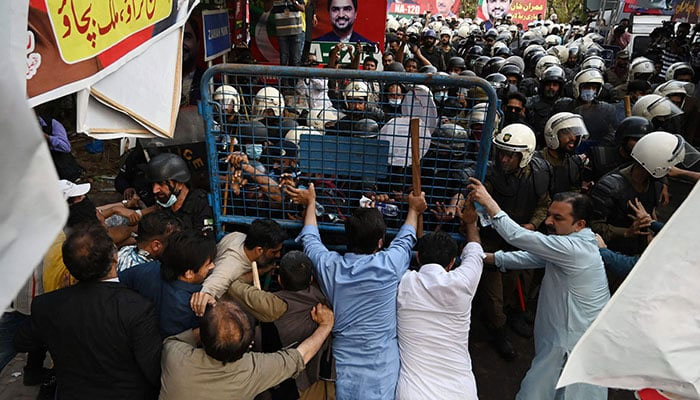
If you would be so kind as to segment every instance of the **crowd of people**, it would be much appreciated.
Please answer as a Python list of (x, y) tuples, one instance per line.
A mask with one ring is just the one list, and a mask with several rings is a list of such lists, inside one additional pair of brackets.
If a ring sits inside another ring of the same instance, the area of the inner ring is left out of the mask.
[[(173, 153), (150, 154), (139, 147), (128, 155), (115, 183), (124, 201), (97, 206), (89, 198), (90, 184), (80, 182), (81, 172), (70, 156), (70, 142), (57, 120), (40, 119), (61, 179), (58, 185), (71, 211), (67, 224), (2, 319), (1, 368), (19, 352), (28, 352), (23, 380), (26, 385), (40, 385), (42, 398), (281, 399), (477, 399), (478, 393), (468, 346), (471, 321), (477, 316), (487, 327), (494, 351), (508, 361), (521, 356), (511, 341), (512, 333), (535, 340), (535, 356), (516, 399), (606, 399), (608, 389), (580, 383), (556, 390), (556, 382), (571, 350), (663, 225), (655, 210), (670, 203), (669, 187), (681, 180), (697, 182), (696, 119), (700, 114), (695, 87), (699, 45), (687, 24), (658, 28), (644, 54), (631, 54), (627, 20), (612, 30), (608, 39), (579, 25), (537, 20), (524, 30), (506, 18), (490, 27), (469, 18), (426, 17), (387, 19), (386, 50), (378, 61), (356, 43), (341, 43), (331, 51), (327, 68), (392, 71), (394, 78), (340, 79), (290, 77), (271, 83), (260, 77), (216, 85), (211, 98), (216, 165), (225, 199), (220, 212), (252, 218), (254, 222), (219, 232), (206, 189), (193, 184), (192, 172), (183, 158)], [(306, 171), (301, 161), (302, 143), (314, 136), (352, 144), (367, 152), (389, 142), (387, 172), (362, 177)], [(417, 117), (425, 144), (418, 154), (426, 193), (412, 191), (410, 142), (407, 138), (410, 117)], [(484, 181), (476, 179), (476, 155), (485, 144), (493, 148)], [(497, 115), (489, 115), (489, 95), (471, 77), (481, 77), (493, 87), (500, 109)], [(344, 234), (321, 236), (318, 223), (343, 225)], [(299, 220), (304, 226), (295, 238), (277, 220)], [(302, 32), (298, 25), (288, 36), (296, 55)], [(188, 104), (201, 96), (192, 73), (194, 84), (186, 89)], [(342, 49), (352, 49), (351, 63), (340, 63)], [(289, 16), (300, 26), (301, 1)], [(420, 84), (411, 72), (438, 79)], [(429, 233), (418, 238), (422, 218)], [(54, 368), (44, 368), (48, 352)], [(341, 253), (328, 249), (342, 243)], [(388, 229), (397, 230), (389, 242)]]

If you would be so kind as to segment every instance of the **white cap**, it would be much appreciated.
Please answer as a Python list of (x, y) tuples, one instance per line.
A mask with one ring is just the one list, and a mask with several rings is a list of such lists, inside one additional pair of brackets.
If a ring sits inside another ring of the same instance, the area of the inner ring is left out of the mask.
[(90, 188), (90, 183), (76, 184), (67, 180), (59, 180), (59, 187), (62, 193), (65, 201), (72, 197), (76, 197), (84, 195), (89, 192)]

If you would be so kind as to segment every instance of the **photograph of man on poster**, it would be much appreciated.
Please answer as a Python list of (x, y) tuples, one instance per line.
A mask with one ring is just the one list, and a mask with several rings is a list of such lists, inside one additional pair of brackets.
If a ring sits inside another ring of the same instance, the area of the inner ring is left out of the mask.
[(371, 43), (372, 42), (353, 30), (358, 11), (358, 0), (328, 0), (328, 12), (333, 30), (312, 40), (314, 41), (333, 42), (348, 42), (352, 43), (361, 42)]
[(486, 29), (489, 29), (494, 26), (496, 21), (503, 19), (510, 13), (510, 9), (512, 0), (483, 0), (482, 10), (484, 15), (487, 19), (486, 24)]
[(455, 5), (456, 0), (435, 0), (435, 7), (436, 11), (435, 14), (440, 15), (444, 17), (456, 17), (456, 15), (453, 11), (454, 3)]

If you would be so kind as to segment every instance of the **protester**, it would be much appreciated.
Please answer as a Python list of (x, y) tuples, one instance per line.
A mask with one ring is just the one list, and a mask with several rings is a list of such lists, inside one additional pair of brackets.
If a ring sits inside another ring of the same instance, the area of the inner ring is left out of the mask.
[[(280, 261), (278, 281), (282, 289), (273, 293), (259, 289), (240, 279), (233, 282), (227, 294), (237, 301), (241, 306), (258, 320), (269, 324), (262, 324), (263, 334), (272, 343), (280, 342), (278, 347), (262, 341), (265, 351), (276, 351), (302, 341), (313, 333), (317, 326), (310, 316), (310, 312), (317, 303), (327, 304), (327, 300), (315, 283), (312, 276), (313, 265), (310, 259), (302, 252), (294, 250), (287, 253)], [(331, 363), (323, 357), (329, 358), (330, 341), (326, 341), (315, 357), (307, 365), (306, 369), (294, 379), (293, 389), (288, 389), (289, 385), (282, 385), (274, 391), (276, 396), (294, 396), (298, 394), (302, 399), (325, 398), (324, 395), (333, 396), (335, 388), (330, 380), (335, 380), (334, 372), (323, 368)]]
[(126, 286), (152, 301), (159, 319), (160, 332), (163, 337), (174, 335), (199, 326), (199, 320), (194, 314), (190, 307), (190, 299), (193, 294), (201, 291), (202, 283), (214, 266), (213, 261), (215, 257), (216, 249), (214, 241), (203, 237), (200, 233), (192, 231), (184, 231), (171, 234), (168, 238), (165, 250), (160, 261), (154, 261), (119, 272), (119, 280)]
[(397, 328), (401, 362), (401, 366), (396, 395), (396, 399), (477, 399), (477, 388), (472, 370), (468, 347), (471, 313), (471, 306), (483, 268), (483, 255), (476, 223), (478, 218), (473, 204), (469, 203), (460, 217), (464, 234), (468, 241), (460, 256), (461, 264), (455, 267), (458, 253), (457, 243), (448, 234), (441, 232), (428, 234), (419, 240), (417, 260), (422, 265), (419, 271), (406, 271), (399, 284), (397, 302)]
[(302, 372), (307, 364), (318, 351), (331, 332), (334, 324), (333, 312), (326, 306), (318, 304), (311, 310), (311, 318), (319, 325), (312, 334), (295, 348), (289, 348), (273, 353), (258, 353), (249, 351), (254, 336), (252, 322), (246, 313), (235, 303), (221, 300), (213, 306), (209, 306), (202, 319), (201, 327), (196, 330), (188, 330), (176, 336), (172, 336), (164, 341), (162, 366), (163, 374), (161, 378), (162, 385), (159, 398), (164, 400), (201, 398), (212, 399), (228, 399), (233, 398), (251, 400), (258, 394), (271, 387)]
[(155, 398), (160, 384), (161, 337), (158, 332), (158, 321), (151, 303), (140, 295), (119, 283), (116, 270), (117, 262), (117, 250), (106, 230), (99, 223), (89, 222), (77, 227), (66, 239), (63, 245), (63, 259), (70, 274), (80, 282), (76, 285), (39, 296), (33, 301), (31, 319), (20, 328), (15, 338), (15, 344), (18, 351), (24, 352), (47, 348), (54, 362), (57, 381), (57, 398), (92, 399)]
[(227, 235), (217, 244), (216, 255), (214, 262), (215, 268), (202, 285), (202, 291), (193, 295), (192, 300), (192, 305), (195, 310), (202, 310), (205, 305), (224, 295), (234, 281), (246, 273), (251, 272), (253, 261), (257, 264), (258, 271), (262, 274), (273, 268), (280, 257), (283, 243), (287, 236), (285, 232), (276, 221), (260, 219), (254, 221), (250, 226), (247, 234), (236, 232)]
[(160, 257), (164, 252), (167, 239), (170, 235), (181, 230), (181, 223), (178, 219), (167, 213), (163, 212), (157, 212), (146, 215), (140, 220), (136, 234), (136, 244), (125, 246), (119, 249), (118, 256), (118, 272), (121, 272), (136, 265), (148, 263)]
[(549, 209), (546, 223), (548, 235), (522, 228), (503, 211), (477, 179), (471, 179), (469, 200), (477, 202), (483, 206), (491, 219), (495, 229), (507, 242), (522, 251), (487, 254), (485, 262), (494, 264), (501, 269), (545, 268), (545, 273), (540, 292), (535, 323), (535, 356), (515, 399), (554, 399), (560, 397), (575, 399), (607, 399), (607, 388), (583, 384), (575, 384), (556, 390), (556, 384), (567, 357), (580, 337), (590, 325), (609, 299), (610, 295), (602, 261), (598, 252), (596, 239), (587, 222), (591, 207), (589, 199), (582, 194), (562, 193), (555, 195)]
[(314, 205), (316, 196), (313, 184), (307, 189), (287, 188), (288, 194), (297, 202), (306, 206), (304, 228), (297, 239), (303, 243), (305, 252), (313, 261), (315, 275), (322, 290), (332, 305), (337, 318), (333, 331), (333, 355), (337, 364), (336, 394), (338, 398), (384, 399), (394, 397), (399, 371), (399, 352), (396, 334), (396, 297), (399, 280), (408, 268), (415, 237), (418, 215), (427, 209), (424, 194), (410, 194), (408, 198), (409, 208), (405, 224), (386, 250), (382, 250), (386, 226), (379, 211), (373, 208), (359, 208), (346, 221), (348, 252), (343, 256), (329, 250), (322, 244), (318, 230)]

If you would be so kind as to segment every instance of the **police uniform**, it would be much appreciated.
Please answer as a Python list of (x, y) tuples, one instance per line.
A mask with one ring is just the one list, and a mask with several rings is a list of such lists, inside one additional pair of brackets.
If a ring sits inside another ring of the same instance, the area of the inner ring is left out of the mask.
[(632, 225), (632, 220), (628, 215), (633, 214), (627, 202), (637, 198), (649, 213), (657, 207), (663, 184), (660, 180), (650, 179), (646, 189), (640, 193), (632, 186), (631, 172), (633, 164), (618, 171), (611, 172), (602, 178), (594, 187), (590, 194), (593, 204), (593, 216), (591, 224), (593, 231), (601, 235), (611, 250), (630, 255), (640, 255), (647, 246), (647, 236), (639, 236), (635, 238), (625, 238), (624, 233)]
[(191, 189), (184, 201), (181, 208), (176, 211), (169, 208), (174, 215), (182, 220), (184, 229), (192, 229), (203, 234), (208, 237), (214, 238), (214, 231), (213, 212), (208, 200), (208, 193), (200, 189)]
[[(485, 186), (494, 199), (511, 218), (519, 224), (532, 224), (537, 228), (545, 220), (550, 200), (551, 167), (546, 160), (533, 157), (528, 165), (513, 173), (504, 173), (500, 169), (492, 167), (488, 169)], [(485, 268), (479, 286), (480, 296), (484, 305), (488, 323), (493, 328), (503, 327), (506, 321), (506, 316), (504, 312), (504, 298), (509, 301), (515, 292), (520, 271), (510, 271), (503, 273), (492, 267)], [(513, 250), (492, 228), (484, 228), (481, 233), (484, 250), (488, 252), (494, 252), (498, 250)]]
[(582, 182), (584, 166), (584, 160), (581, 156), (572, 154), (565, 154), (560, 158), (552, 155), (547, 147), (535, 153), (535, 157), (548, 161), (552, 168), (552, 182), (550, 186), (550, 195), (552, 196), (557, 193), (566, 192), (580, 192)]

